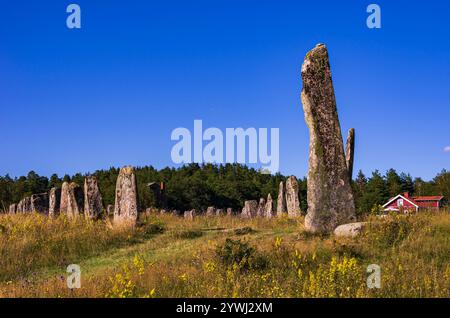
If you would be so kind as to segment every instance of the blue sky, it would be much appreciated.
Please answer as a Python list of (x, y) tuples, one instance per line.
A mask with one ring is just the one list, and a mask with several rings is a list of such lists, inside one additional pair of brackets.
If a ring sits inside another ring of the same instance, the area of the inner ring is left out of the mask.
[[(448, 1), (251, 1), (100, 1), (60, 1), (2, 1), (0, 13), (0, 109), (1, 137), (0, 175), (20, 176), (32, 169), (43, 175), (88, 172), (112, 166), (135, 165), (172, 166), (171, 149), (175, 143), (170, 138), (172, 130), (178, 127), (193, 129), (194, 119), (203, 119), (203, 127), (246, 127), (280, 128), (280, 171), (284, 174), (306, 175), (308, 159), (308, 133), (300, 100), (301, 83), (300, 70), (304, 55), (319, 42), (328, 45), (342, 131), (355, 127), (357, 136), (355, 162), (355, 170), (361, 169), (367, 174), (376, 169), (384, 172), (391, 167), (429, 180), (444, 168), (450, 169), (450, 152), (443, 151), (450, 143), (450, 24), (448, 20), (450, 5)], [(366, 27), (366, 6), (374, 2), (382, 7), (382, 28), (374, 31)], [(82, 30), (71, 30), (66, 27), (66, 6), (72, 3), (81, 5)]]

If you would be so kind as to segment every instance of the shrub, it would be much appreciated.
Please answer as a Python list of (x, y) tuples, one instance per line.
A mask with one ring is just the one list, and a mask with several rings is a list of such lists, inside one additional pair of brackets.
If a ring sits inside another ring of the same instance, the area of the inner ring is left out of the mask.
[(250, 264), (250, 258), (255, 254), (255, 249), (247, 243), (242, 243), (241, 240), (233, 240), (227, 238), (225, 242), (222, 246), (217, 246), (216, 254), (222, 263), (227, 266), (231, 266), (236, 265), (243, 269), (248, 269)]
[(143, 234), (146, 239), (155, 235), (164, 233), (165, 229), (165, 227), (163, 223), (159, 222), (151, 222), (153, 223), (145, 224), (142, 228)]
[(243, 235), (250, 234), (254, 232), (256, 232), (250, 227), (243, 227), (245, 228), (236, 229), (234, 230), (234, 234), (237, 235)]
[(375, 222), (371, 222), (365, 232), (369, 239), (372, 243), (381, 245), (385, 247), (390, 247), (395, 246), (399, 244), (408, 237), (411, 231), (415, 228), (420, 228), (423, 226), (423, 222), (418, 221), (418, 219), (403, 215), (390, 215), (381, 221), (377, 220)]

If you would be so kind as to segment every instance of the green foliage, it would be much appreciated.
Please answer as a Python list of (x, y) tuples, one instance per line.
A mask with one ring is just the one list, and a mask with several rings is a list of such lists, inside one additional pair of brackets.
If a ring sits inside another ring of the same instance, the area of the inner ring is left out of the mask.
[(410, 217), (402, 215), (389, 215), (383, 223), (377, 222), (373, 222), (369, 224), (369, 228), (365, 232), (369, 239), (373, 241), (373, 243), (383, 247), (389, 247), (396, 246), (406, 239), (410, 234), (414, 227), (420, 227), (419, 221), (422, 221), (419, 219), (411, 219)]
[(373, 173), (371, 178), (367, 179), (364, 174), (360, 170), (352, 185), (354, 193), (355, 203), (358, 214), (368, 214), (372, 211), (375, 211), (390, 198), (402, 193), (407, 192), (412, 195), (420, 196), (427, 195), (442, 195), (449, 199), (450, 191), (450, 172), (444, 170), (440, 173), (430, 182), (426, 182), (419, 178), (413, 179), (409, 174), (401, 173), (400, 175), (393, 169), (389, 169), (384, 176), (380, 174), (378, 170)]
[(250, 234), (254, 232), (256, 232), (250, 227), (246, 227), (242, 228), (234, 230), (234, 234), (237, 235), (243, 235)]
[(148, 238), (150, 238), (155, 235), (164, 233), (165, 231), (165, 225), (159, 222), (151, 222), (153, 223), (144, 224), (140, 229), (143, 234), (143, 237)]
[(222, 264), (226, 266), (231, 266), (235, 265), (242, 269), (248, 269), (250, 266), (250, 259), (255, 255), (255, 249), (248, 244), (249, 243), (244, 243), (239, 240), (234, 240), (227, 238), (224, 244), (217, 247), (216, 254)]

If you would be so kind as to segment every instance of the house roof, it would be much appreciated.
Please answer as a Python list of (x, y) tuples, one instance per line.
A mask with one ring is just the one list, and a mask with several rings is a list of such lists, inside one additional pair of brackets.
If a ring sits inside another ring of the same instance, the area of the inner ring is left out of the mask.
[(443, 199), (445, 197), (443, 196), (419, 196), (415, 197), (412, 197), (413, 200), (418, 201), (439, 201)]
[(399, 194), (399, 195), (396, 196), (390, 199), (387, 203), (382, 206), (385, 207), (387, 206), (394, 201), (399, 198), (401, 198), (409, 202), (418, 208), (419, 207), (417, 203), (413, 199), (404, 197), (404, 196)]

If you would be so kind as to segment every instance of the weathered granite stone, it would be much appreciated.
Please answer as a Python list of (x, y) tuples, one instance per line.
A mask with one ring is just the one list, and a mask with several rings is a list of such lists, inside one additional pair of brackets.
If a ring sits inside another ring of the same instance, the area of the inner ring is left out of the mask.
[(250, 201), (245, 201), (244, 206), (242, 210), (241, 217), (246, 218), (252, 218), (257, 216), (258, 202), (255, 200), (248, 200)]
[(114, 224), (126, 224), (132, 226), (136, 225), (137, 220), (138, 216), (138, 204), (137, 189), (136, 180), (133, 167), (127, 166), (120, 170), (116, 185), (115, 205), (114, 214)]
[(11, 204), (9, 207), (9, 214), (15, 214), (17, 209), (17, 204)]
[(223, 216), (224, 214), (224, 213), (223, 209), (218, 209), (215, 211), (217, 217), (218, 216)]
[(23, 199), (17, 203), (16, 212), (17, 213), (23, 213)]
[(354, 217), (355, 209), (345, 157), (341, 131), (336, 105), (327, 49), (325, 45), (319, 44), (306, 55), (302, 68), (303, 87), (301, 96), (305, 117), (310, 133), (310, 143), (307, 199), (308, 203), (308, 213), (305, 219), (305, 226), (308, 231), (331, 233), (338, 225), (346, 223)]
[(348, 131), (348, 134), (346, 144), (346, 164), (348, 172), (349, 178), (351, 180), (352, 180), (353, 174), (354, 151), (355, 141), (355, 130), (356, 129), (352, 128)]
[(207, 208), (206, 212), (206, 216), (214, 216), (216, 213), (216, 211), (215, 207), (211, 206)]
[(71, 182), (73, 183), (64, 182), (62, 185), (61, 192), (60, 213), (67, 215), (68, 218), (75, 218), (79, 216), (82, 212), (83, 207), (84, 203), (84, 197), (82, 188), (78, 184)]
[(194, 209), (187, 211), (184, 212), (184, 217), (187, 221), (188, 220), (192, 221), (196, 215), (196, 210)]
[(25, 197), (18, 203), (17, 208), (17, 213), (30, 213), (32, 212), (31, 207), (31, 197)]
[(264, 217), (265, 215), (265, 208), (266, 202), (264, 198), (260, 198), (259, 203), (257, 209), (256, 216), (260, 217)]
[(264, 216), (267, 218), (272, 218), (274, 215), (273, 202), (270, 192), (267, 197), (267, 198), (264, 209)]
[(277, 216), (281, 216), (284, 214), (282, 213), (287, 213), (286, 201), (285, 190), (285, 186), (283, 181), (281, 181), (279, 185), (279, 189), (277, 201), (277, 211), (276, 209)]
[(366, 224), (366, 222), (356, 222), (358, 223), (354, 223), (344, 224), (339, 226), (334, 230), (334, 234), (339, 237), (346, 237), (353, 238), (360, 234), (361, 232), (364, 228)]
[(114, 214), (114, 206), (112, 205), (108, 205), (106, 211), (107, 211), (107, 215), (109, 216), (113, 216)]
[(232, 216), (233, 214), (233, 209), (231, 208), (227, 208), (226, 212), (227, 216)]
[(58, 216), (60, 213), (61, 193), (61, 189), (55, 187), (50, 189), (49, 194), (49, 216), (51, 217)]
[(31, 199), (31, 211), (43, 214), (48, 214), (49, 206), (49, 197), (47, 193), (43, 193), (39, 194), (33, 194), (30, 199)]
[(86, 176), (84, 184), (84, 213), (86, 218), (95, 219), (99, 218), (103, 209), (102, 196), (99, 189), (97, 179), (95, 176)]
[(300, 205), (298, 193), (299, 193), (299, 189), (298, 182), (295, 176), (291, 176), (287, 179), (286, 184), (286, 200), (288, 215), (290, 217), (294, 217), (299, 216), (301, 212), (300, 209)]
[(168, 214), (166, 213), (168, 212), (164, 209), (162, 209), (162, 211), (161, 209), (159, 213), (162, 215)]

